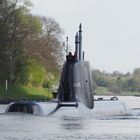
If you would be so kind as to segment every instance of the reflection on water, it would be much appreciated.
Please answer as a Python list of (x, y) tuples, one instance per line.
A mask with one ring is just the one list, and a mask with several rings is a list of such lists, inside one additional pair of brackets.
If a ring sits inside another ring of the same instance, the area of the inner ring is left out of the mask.
[(68, 130), (78, 130), (76, 131), (83, 129), (83, 124), (81, 123), (85, 120), (81, 117), (75, 117), (63, 116), (61, 119), (62, 123), (61, 121), (61, 127), (62, 125), (63, 129)]
[[(111, 140), (139, 140), (140, 138), (140, 110), (137, 108), (140, 108), (140, 98), (132, 97), (120, 97), (120, 99), (126, 102), (130, 108), (134, 108), (136, 109), (132, 109), (133, 113), (133, 115), (125, 116), (102, 116), (98, 117), (93, 115), (88, 115), (91, 113), (89, 112), (84, 111), (83, 107), (79, 110), (73, 108), (61, 109), (57, 112), (51, 116), (47, 117), (39, 117), (30, 115), (16, 114), (17, 115), (11, 114), (6, 115), (1, 113), (0, 118), (0, 140), (94, 140), (98, 139)], [(5, 106), (0, 106), (0, 112), (4, 112)], [(82, 110), (85, 114), (83, 116), (81, 113)]]

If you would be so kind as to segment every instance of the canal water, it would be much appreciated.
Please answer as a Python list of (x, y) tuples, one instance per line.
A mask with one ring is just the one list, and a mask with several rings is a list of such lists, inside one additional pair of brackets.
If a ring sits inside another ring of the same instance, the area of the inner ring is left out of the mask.
[[(107, 108), (113, 107), (112, 104), (103, 107), (101, 106), (102, 102), (95, 103), (95, 110), (90, 111), (85, 109), (82, 105), (79, 109), (73, 108), (62, 108), (52, 115), (50, 116), (36, 116), (24, 114), (3, 114), (4, 110), (5, 112), (6, 105), (0, 105), (0, 140), (103, 140), (140, 140), (140, 97), (128, 96), (127, 97), (121, 96), (123, 97), (118, 97), (120, 101), (124, 102), (128, 109), (128, 114), (123, 114), (118, 115), (111, 113), (111, 109), (108, 110)], [(99, 107), (104, 108), (101, 113), (100, 109), (98, 110)], [(118, 111), (116, 107), (114, 106), (114, 110), (116, 109)], [(109, 98), (108, 96), (103, 98)], [(118, 106), (120, 105), (115, 104)]]

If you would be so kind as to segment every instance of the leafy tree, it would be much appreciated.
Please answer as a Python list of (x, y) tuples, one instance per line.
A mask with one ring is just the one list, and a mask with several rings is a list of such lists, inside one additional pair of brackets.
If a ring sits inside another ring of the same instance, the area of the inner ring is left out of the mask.
[(121, 90), (116, 81), (117, 80), (112, 80), (108, 86), (109, 91), (112, 92), (116, 93), (120, 93)]
[(42, 33), (38, 35), (32, 34), (27, 38), (25, 42), (27, 50), (29, 56), (34, 57), (39, 61), (45, 66), (46, 70), (57, 73), (60, 68), (60, 64), (62, 63), (63, 59), (63, 48), (61, 38), (62, 33), (63, 35), (63, 30), (61, 29), (59, 25), (55, 20), (51, 18), (39, 17), (41, 21), (42, 25)]
[(29, 9), (30, 5), (29, 1), (25, 0), (17, 1), (19, 0), (2, 0), (0, 4), (0, 65), (1, 65), (3, 69), (0, 70), (0, 82), (5, 82), (2, 80), (7, 79), (12, 79), (13, 83), (15, 81), (16, 75), (19, 70), (19, 66), (20, 66), (25, 63), (24, 61), (25, 51), (24, 41), (28, 36), (29, 35), (35, 32), (40, 32), (41, 30), (41, 25), (39, 19), (35, 16), (31, 15)]
[(136, 68), (135, 70), (134, 68), (133, 76), (138, 77), (136, 76), (140, 77), (140, 68)]
[(28, 60), (28, 65), (25, 66), (22, 70), (17, 79), (17, 80), (24, 85), (35, 86), (40, 86), (44, 83), (45, 79), (47, 73), (44, 67), (38, 63), (35, 59), (32, 59)]
[(117, 71), (113, 71), (115, 72), (109, 74), (109, 73), (98, 71), (100, 70), (93, 70), (92, 74), (93, 76), (93, 78), (97, 86), (104, 87), (106, 87), (109, 91), (117, 93), (121, 93), (123, 91), (129, 92), (127, 91), (136, 92), (134, 91), (140, 92), (140, 68), (136, 68), (133, 73), (129, 73), (123, 74)]

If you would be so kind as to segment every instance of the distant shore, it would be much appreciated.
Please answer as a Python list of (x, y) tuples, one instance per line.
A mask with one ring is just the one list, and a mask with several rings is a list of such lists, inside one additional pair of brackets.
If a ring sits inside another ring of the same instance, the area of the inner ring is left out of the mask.
[(119, 90), (121, 91), (114, 93), (116, 92), (111, 92), (107, 89), (109, 88), (102, 87), (98, 87), (95, 91), (96, 96), (97, 95), (110, 96), (140, 96), (140, 92), (129, 92), (123, 91)]

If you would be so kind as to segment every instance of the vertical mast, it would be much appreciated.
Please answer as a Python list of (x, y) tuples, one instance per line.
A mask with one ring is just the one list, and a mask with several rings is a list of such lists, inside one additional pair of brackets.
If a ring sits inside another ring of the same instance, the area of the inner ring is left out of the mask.
[(68, 55), (68, 50), (69, 52), (68, 47), (68, 37), (66, 37), (66, 55)]
[(79, 33), (76, 33), (75, 40), (75, 50), (76, 60), (79, 60), (79, 46), (78, 45), (79, 41), (78, 37), (79, 39), (78, 34)]
[(82, 25), (80, 23), (79, 28), (79, 60), (82, 60), (82, 52), (83, 54), (82, 49)]
[(85, 58), (85, 52), (83, 50), (83, 61)]

